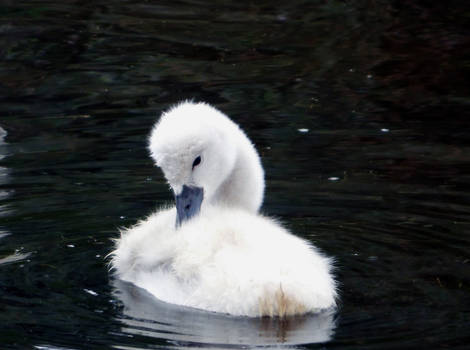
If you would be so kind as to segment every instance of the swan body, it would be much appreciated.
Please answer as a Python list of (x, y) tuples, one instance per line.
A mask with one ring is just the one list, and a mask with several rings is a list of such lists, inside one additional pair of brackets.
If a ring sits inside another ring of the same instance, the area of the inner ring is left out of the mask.
[(315, 312), (335, 306), (335, 284), (331, 271), (331, 261), (305, 240), (291, 234), (276, 221), (258, 213), (264, 193), (264, 176), (259, 157), (254, 147), (240, 128), (221, 112), (204, 103), (183, 102), (164, 113), (153, 129), (149, 141), (150, 154), (163, 172), (176, 196), (177, 207), (163, 208), (121, 233), (121, 238), (116, 240), (116, 248), (112, 253), (111, 265), (119, 277), (147, 290), (160, 300), (170, 303), (240, 316), (285, 316)]

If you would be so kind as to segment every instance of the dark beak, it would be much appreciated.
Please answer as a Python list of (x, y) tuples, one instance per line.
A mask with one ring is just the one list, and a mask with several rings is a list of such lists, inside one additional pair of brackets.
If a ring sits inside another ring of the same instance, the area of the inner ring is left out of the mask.
[(175, 196), (176, 202), (177, 215), (176, 222), (176, 227), (179, 227), (183, 222), (188, 220), (199, 213), (201, 205), (203, 198), (203, 188), (187, 186), (183, 185), (182, 191), (179, 195)]

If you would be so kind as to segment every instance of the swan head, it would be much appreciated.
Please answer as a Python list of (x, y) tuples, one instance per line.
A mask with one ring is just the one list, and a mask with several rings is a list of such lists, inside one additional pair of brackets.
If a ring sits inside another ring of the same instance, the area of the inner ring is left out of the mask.
[[(257, 153), (240, 128), (221, 112), (209, 105), (204, 103), (183, 102), (165, 111), (153, 128), (149, 140), (149, 151), (157, 166), (161, 168), (167, 180), (175, 195), (177, 202), (178, 220), (183, 221), (198, 213), (201, 206), (222, 202), (229, 205), (242, 206), (250, 206), (249, 202), (258, 201), (255, 205), (257, 211), (261, 203), (264, 186), (263, 173)], [(261, 187), (259, 199), (255, 198), (240, 200), (235, 193), (243, 187), (244, 180), (237, 176), (238, 172), (253, 173), (253, 168), (255, 174), (247, 177), (258, 179), (258, 184), (252, 185), (252, 179), (245, 179), (250, 191), (254, 192), (250, 187)], [(243, 157), (247, 150), (252, 156)], [(244, 162), (240, 162), (241, 158), (246, 158)]]

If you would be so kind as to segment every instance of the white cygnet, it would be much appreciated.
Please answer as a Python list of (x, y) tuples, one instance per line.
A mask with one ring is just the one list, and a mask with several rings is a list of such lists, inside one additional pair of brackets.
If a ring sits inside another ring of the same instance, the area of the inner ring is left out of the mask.
[(157, 166), (161, 168), (175, 195), (176, 206), (159, 210), (129, 229), (123, 230), (112, 254), (111, 265), (119, 278), (145, 289), (159, 299), (166, 302), (210, 311), (240, 316), (287, 316), (315, 312), (334, 307), (336, 294), (331, 261), (308, 242), (291, 234), (275, 220), (259, 214), (264, 192), (264, 173), (256, 150), (243, 131), (225, 115), (210, 105), (203, 103), (183, 102), (163, 114), (152, 130), (149, 140), (149, 151)]

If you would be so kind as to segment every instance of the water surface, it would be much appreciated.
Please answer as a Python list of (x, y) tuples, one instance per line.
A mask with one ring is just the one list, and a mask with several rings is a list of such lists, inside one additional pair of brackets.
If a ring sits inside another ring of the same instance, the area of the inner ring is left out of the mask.
[[(287, 3), (216, 1), (38, 1), (5, 1), (0, 12), (1, 57), (0, 74), (0, 340), (4, 349), (70, 349), (239, 348), (266, 347), (358, 349), (433, 348), (464, 348), (470, 323), (470, 175), (468, 56), (467, 4), (463, 0), (434, 4), (424, 1), (291, 1)], [(214, 104), (241, 125), (258, 148), (266, 171), (267, 189), (263, 212), (281, 219), (289, 228), (335, 258), (341, 297), (338, 311), (285, 321), (245, 319), (190, 310), (158, 302), (141, 290), (116, 280), (108, 273), (106, 258), (119, 227), (130, 225), (172, 199), (161, 173), (153, 165), (145, 150), (147, 134), (161, 111), (179, 100), (191, 98)]]

